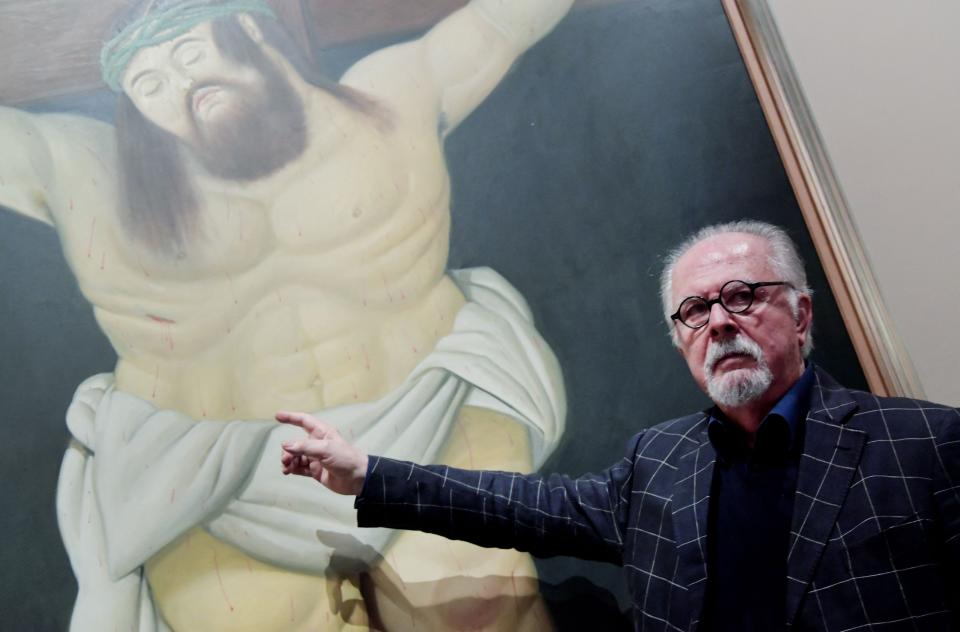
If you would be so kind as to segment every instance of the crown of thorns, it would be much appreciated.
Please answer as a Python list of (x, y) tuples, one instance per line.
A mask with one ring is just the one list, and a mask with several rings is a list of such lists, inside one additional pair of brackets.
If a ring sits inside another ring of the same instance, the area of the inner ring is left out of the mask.
[(104, 44), (100, 54), (101, 71), (104, 82), (115, 92), (122, 92), (121, 80), (128, 64), (141, 49), (157, 45), (180, 36), (199, 24), (239, 13), (254, 13), (277, 19), (274, 11), (262, 0), (184, 0), (166, 8), (147, 13), (124, 28), (115, 36)]

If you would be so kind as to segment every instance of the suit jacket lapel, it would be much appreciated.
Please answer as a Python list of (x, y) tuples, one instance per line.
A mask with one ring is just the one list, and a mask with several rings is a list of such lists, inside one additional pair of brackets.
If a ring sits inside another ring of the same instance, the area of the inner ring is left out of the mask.
[(715, 453), (707, 438), (706, 425), (706, 415), (692, 429), (691, 438), (696, 439), (697, 445), (679, 457), (673, 496), (673, 519), (677, 550), (679, 560), (678, 575), (681, 584), (687, 587), (688, 603), (692, 621), (697, 621), (703, 609), (707, 575), (707, 524), (710, 492), (715, 460)]
[(858, 407), (847, 390), (840, 386), (828, 375), (818, 369), (811, 393), (810, 409), (806, 420), (803, 456), (800, 460), (788, 554), (787, 605), (787, 623), (793, 624), (846, 496), (858, 464), (866, 436), (864, 432), (847, 427), (845, 421)]

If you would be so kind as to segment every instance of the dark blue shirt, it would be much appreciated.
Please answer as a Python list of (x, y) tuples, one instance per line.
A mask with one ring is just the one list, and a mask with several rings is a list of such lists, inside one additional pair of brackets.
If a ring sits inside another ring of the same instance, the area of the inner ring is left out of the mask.
[(787, 553), (799, 462), (803, 445), (804, 423), (809, 407), (809, 397), (814, 378), (812, 366), (808, 366), (800, 378), (765, 417), (758, 429), (754, 447), (748, 448), (746, 434), (714, 408), (708, 423), (708, 436), (717, 453), (711, 492), (708, 522), (708, 575), (703, 627), (711, 632), (773, 632), (785, 629)]

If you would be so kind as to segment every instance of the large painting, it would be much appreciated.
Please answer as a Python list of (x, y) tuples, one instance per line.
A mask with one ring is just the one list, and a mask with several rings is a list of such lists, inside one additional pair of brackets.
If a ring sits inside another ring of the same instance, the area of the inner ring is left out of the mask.
[(3, 0), (0, 14), (7, 67), (0, 70), (0, 212), (4, 426), (4, 567), (0, 603), (10, 629), (281, 630), (616, 629), (629, 605), (616, 568), (570, 559), (535, 560), (515, 551), (490, 551), (421, 534), (355, 529), (351, 499), (332, 496), (311, 480), (282, 477), (278, 444), (296, 431), (271, 421), (277, 409), (313, 410), (372, 452), (418, 461), (507, 470), (595, 471), (615, 462), (631, 433), (706, 404), (669, 341), (656, 292), (663, 251), (705, 223), (751, 217), (782, 224), (795, 236), (810, 265), (816, 297), (817, 360), (849, 386), (866, 385), (719, 2), (702, 0), (561, 1), (386, 3), (361, 1), (157, 0), (43, 4)]

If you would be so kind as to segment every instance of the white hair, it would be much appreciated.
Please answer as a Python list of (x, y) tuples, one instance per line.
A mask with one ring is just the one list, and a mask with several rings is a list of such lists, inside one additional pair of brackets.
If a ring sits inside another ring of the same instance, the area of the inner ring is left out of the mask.
[[(794, 318), (799, 318), (798, 295), (812, 296), (812, 290), (809, 288), (803, 262), (797, 251), (794, 243), (782, 228), (769, 223), (753, 220), (741, 220), (707, 226), (690, 236), (666, 255), (660, 281), (660, 293), (664, 314), (674, 346), (680, 346), (675, 327), (670, 317), (675, 310), (672, 301), (672, 278), (677, 261), (695, 245), (707, 239), (721, 234), (740, 233), (753, 235), (763, 238), (771, 247), (770, 264), (779, 280), (789, 282), (793, 288), (787, 296)], [(808, 332), (802, 350), (803, 356), (807, 358), (813, 347), (812, 332)]]

